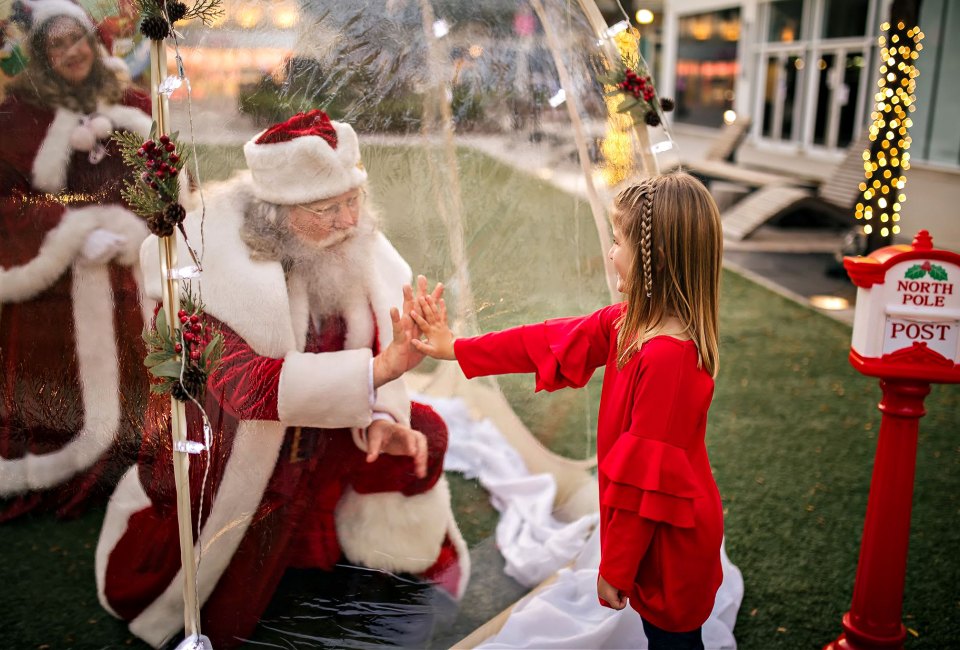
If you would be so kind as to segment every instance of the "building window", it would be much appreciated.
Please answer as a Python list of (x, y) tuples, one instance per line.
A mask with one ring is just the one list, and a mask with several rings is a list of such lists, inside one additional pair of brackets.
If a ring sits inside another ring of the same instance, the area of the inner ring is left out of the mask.
[(805, 60), (797, 54), (789, 53), (782, 53), (768, 57), (766, 64), (766, 80), (764, 86), (763, 121), (762, 134), (768, 138), (787, 141), (796, 137), (797, 131), (802, 83), (805, 65)]
[(870, 61), (875, 55), (875, 37), (868, 25), (869, 17), (876, 15), (883, 0), (773, 0), (759, 4), (759, 37), (753, 46), (755, 66), (753, 112), (756, 122), (753, 134), (771, 142), (792, 143), (801, 147), (821, 147), (829, 149), (842, 149), (850, 145), (864, 130), (874, 92), (869, 72)]
[(781, 0), (770, 3), (769, 25), (767, 37), (768, 42), (793, 42), (801, 38), (802, 17), (804, 0)]
[(826, 50), (820, 57), (818, 63), (818, 81), (816, 100), (813, 143), (820, 146), (847, 147), (852, 141), (860, 125), (856, 123), (856, 111), (861, 84), (861, 77), (865, 69), (865, 59), (862, 51), (845, 51), (841, 53)]
[(825, 0), (823, 19), (822, 37), (826, 39), (864, 36), (866, 32), (866, 23), (870, 4), (870, 0)]
[(910, 134), (914, 142), (910, 152), (918, 159), (954, 167), (960, 166), (960, 131), (956, 126), (957, 107), (960, 103), (960, 84), (956, 83), (956, 71), (960, 65), (960, 39), (955, 37), (960, 31), (960, 4), (949, 0), (927, 0), (921, 7), (920, 26), (925, 36), (917, 64), (920, 74), (916, 81), (917, 110), (913, 114), (913, 127)]
[(723, 122), (723, 114), (733, 106), (735, 84), (738, 73), (737, 50), (741, 26), (739, 8), (686, 16), (679, 18), (679, 33), (676, 72), (676, 119), (681, 122), (710, 126), (720, 126)]

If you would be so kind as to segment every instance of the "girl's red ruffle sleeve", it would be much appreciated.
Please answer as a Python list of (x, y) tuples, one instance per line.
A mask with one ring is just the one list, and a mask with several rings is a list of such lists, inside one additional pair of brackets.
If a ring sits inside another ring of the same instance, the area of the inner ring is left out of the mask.
[(466, 339), (458, 339), (455, 343), (456, 357), (465, 375), (469, 378), (486, 375), (533, 372), (536, 376), (536, 390), (552, 391), (567, 387), (580, 388), (588, 382), (596, 368), (606, 364), (610, 343), (611, 315), (618, 306), (613, 306), (584, 317), (552, 319), (539, 324), (527, 325)]
[(602, 505), (635, 513), (647, 520), (666, 523), (681, 528), (692, 528), (694, 524), (694, 501), (700, 494), (693, 469), (684, 449), (661, 441), (625, 433), (619, 437), (602, 462), (599, 469), (609, 481), (601, 496)]

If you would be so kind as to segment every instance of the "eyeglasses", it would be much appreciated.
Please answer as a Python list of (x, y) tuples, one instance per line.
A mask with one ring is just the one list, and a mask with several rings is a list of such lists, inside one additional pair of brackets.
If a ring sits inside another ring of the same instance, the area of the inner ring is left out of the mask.
[(49, 57), (54, 58), (61, 56), (67, 53), (78, 43), (88, 37), (88, 34), (80, 30), (72, 30), (67, 32), (58, 34), (50, 38), (47, 43), (46, 49)]
[(363, 203), (366, 193), (361, 190), (349, 197), (333, 203), (328, 203), (318, 208), (312, 208), (306, 205), (301, 204), (297, 204), (298, 207), (325, 220), (333, 220), (340, 212), (344, 208), (352, 213), (357, 213), (360, 209)]

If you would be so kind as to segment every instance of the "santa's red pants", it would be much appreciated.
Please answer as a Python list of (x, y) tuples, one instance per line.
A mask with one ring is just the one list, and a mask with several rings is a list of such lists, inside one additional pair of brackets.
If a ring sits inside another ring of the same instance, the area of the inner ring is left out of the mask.
[[(397, 491), (409, 496), (420, 494), (432, 488), (442, 475), (442, 463), (447, 445), (447, 429), (442, 419), (429, 407), (414, 403), (411, 410), (411, 427), (424, 433), (428, 442), (428, 469), (426, 478), (416, 478), (411, 458), (381, 455), (375, 463), (367, 463), (363, 452), (356, 448), (349, 430), (288, 429), (275, 469), (254, 518), (228, 566), (201, 611), (202, 630), (218, 648), (236, 645), (252, 632), (287, 567), (331, 568), (341, 557), (334, 521), (334, 509), (347, 486), (362, 494)], [(105, 575), (105, 597), (114, 611), (124, 619), (133, 620), (166, 589), (179, 570), (180, 560), (175, 503), (168, 489), (160, 493), (147, 487), (147, 482), (171, 472), (167, 453), (151, 460), (141, 457), (140, 475), (153, 504), (131, 516), (125, 532), (110, 554)], [(191, 482), (197, 481), (198, 473), (191, 471)]]

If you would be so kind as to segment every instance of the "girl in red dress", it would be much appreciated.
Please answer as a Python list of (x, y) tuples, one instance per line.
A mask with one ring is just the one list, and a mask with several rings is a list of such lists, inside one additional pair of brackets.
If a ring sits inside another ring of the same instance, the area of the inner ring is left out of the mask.
[(597, 589), (601, 605), (620, 610), (628, 603), (641, 615), (650, 648), (702, 649), (701, 627), (711, 613), (722, 578), (720, 555), (723, 527), (721, 503), (703, 441), (718, 363), (718, 294), (723, 239), (717, 206), (704, 186), (689, 174), (678, 173), (646, 179), (618, 194), (612, 215), (614, 242), (609, 254), (617, 273), (617, 288), (627, 299), (587, 316), (550, 320), (471, 338), (455, 338), (447, 326), (445, 303), (421, 296), (418, 313), (412, 314), (426, 337), (413, 345), (433, 358), (457, 360), (467, 378), (496, 374), (535, 372), (537, 391), (584, 386), (596, 368), (605, 366), (597, 434), (600, 496), (601, 556)]

